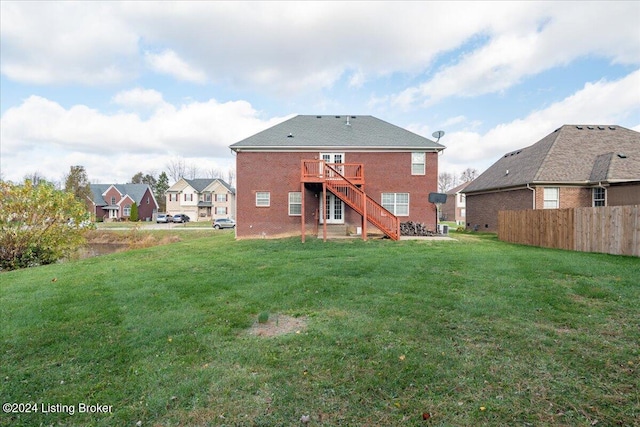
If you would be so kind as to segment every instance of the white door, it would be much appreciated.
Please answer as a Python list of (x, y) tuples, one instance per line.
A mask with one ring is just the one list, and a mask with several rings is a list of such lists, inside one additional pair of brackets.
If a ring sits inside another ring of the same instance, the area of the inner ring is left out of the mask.
[[(325, 212), (326, 224), (344, 224), (344, 202), (337, 197), (333, 194), (327, 191), (326, 198), (326, 204), (327, 208)], [(322, 213), (323, 211), (323, 204), (321, 199), (320, 208), (320, 223), (323, 223)]]
[[(345, 159), (344, 153), (320, 153), (320, 157), (324, 162), (332, 164), (340, 164), (344, 163), (344, 157)], [(343, 173), (343, 166), (331, 166), (340, 173)], [(329, 176), (326, 178), (330, 179), (333, 177)]]

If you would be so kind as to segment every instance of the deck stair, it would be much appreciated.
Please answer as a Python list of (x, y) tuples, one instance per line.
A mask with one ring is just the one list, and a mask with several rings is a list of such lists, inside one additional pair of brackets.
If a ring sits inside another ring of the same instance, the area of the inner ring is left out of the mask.
[[(326, 189), (332, 193), (391, 239), (400, 240), (400, 222), (397, 217), (365, 193), (363, 189), (353, 183), (357, 182), (364, 183), (363, 165), (345, 164), (333, 164), (322, 161), (303, 161), (303, 182), (310, 182), (308, 171), (312, 171), (315, 183), (319, 181), (326, 185)], [(353, 175), (352, 180), (342, 174)]]

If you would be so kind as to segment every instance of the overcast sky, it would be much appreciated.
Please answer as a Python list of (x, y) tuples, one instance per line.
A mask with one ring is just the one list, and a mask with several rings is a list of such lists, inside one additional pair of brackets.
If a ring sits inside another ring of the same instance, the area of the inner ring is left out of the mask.
[(447, 147), (440, 159), (440, 171), (458, 173), (469, 167), (483, 171), (504, 153), (533, 144), (563, 124), (613, 124), (640, 131), (640, 1), (579, 2), (372, 2), (188, 2), (4, 1), (0, 2), (1, 99), (0, 171), (3, 179), (18, 181), (35, 172), (51, 180), (61, 180), (72, 165), (83, 165), (93, 183), (125, 183), (138, 171), (158, 173), (176, 159), (198, 167), (203, 177), (211, 170), (227, 170), (235, 164), (229, 145), (297, 114), (371, 115), (429, 138), (437, 129), (447, 132), (440, 142)]

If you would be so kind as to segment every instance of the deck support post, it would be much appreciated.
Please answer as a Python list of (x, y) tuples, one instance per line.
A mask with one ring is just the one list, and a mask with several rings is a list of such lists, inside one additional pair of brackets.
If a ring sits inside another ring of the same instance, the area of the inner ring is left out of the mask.
[(302, 243), (305, 243), (305, 237), (306, 233), (305, 228), (305, 186), (304, 182), (301, 182), (301, 239)]
[(367, 197), (363, 190), (363, 206), (362, 225), (361, 229), (362, 237), (363, 241), (367, 241), (367, 216), (368, 218), (367, 209)]
[(322, 211), (321, 213), (322, 217), (323, 229), (323, 241), (326, 242), (327, 238), (327, 230), (326, 209), (327, 209), (326, 202), (326, 182), (323, 181), (322, 202)]

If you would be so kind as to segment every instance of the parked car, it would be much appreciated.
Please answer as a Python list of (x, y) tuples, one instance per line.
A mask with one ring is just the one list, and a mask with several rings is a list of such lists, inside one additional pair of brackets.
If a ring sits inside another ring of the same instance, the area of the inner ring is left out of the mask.
[(173, 217), (171, 215), (163, 213), (158, 213), (156, 217), (156, 222), (159, 223), (168, 223), (173, 221)]
[(229, 218), (219, 218), (214, 220), (212, 226), (216, 229), (231, 228), (235, 228), (236, 224), (235, 221)]
[(186, 223), (190, 221), (190, 217), (184, 214), (177, 214), (173, 216), (173, 222), (176, 223)]

